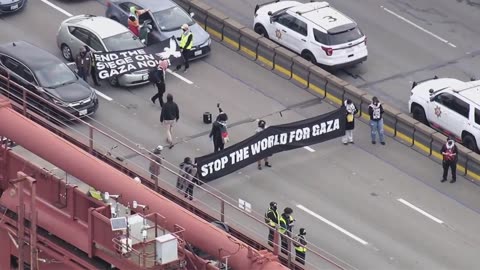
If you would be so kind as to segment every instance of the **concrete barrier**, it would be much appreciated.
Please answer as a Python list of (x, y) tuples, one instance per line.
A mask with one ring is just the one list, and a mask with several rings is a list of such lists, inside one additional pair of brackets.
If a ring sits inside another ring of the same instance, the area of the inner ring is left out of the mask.
[[(322, 98), (327, 98), (339, 107), (345, 98), (352, 99), (360, 110), (358, 119), (368, 123), (368, 109), (372, 96), (364, 91), (359, 89), (302, 59), (297, 55), (275, 43), (255, 33), (250, 29), (229, 18), (217, 10), (197, 0), (174, 0), (187, 10), (196, 14), (195, 19), (211, 34), (213, 38), (225, 45), (237, 51), (241, 54), (282, 77)], [(394, 107), (384, 104), (385, 113), (384, 118), (385, 130), (388, 135), (421, 153), (437, 161), (441, 160), (440, 148), (445, 143), (446, 137), (413, 119), (410, 115), (404, 114)], [(480, 156), (459, 145), (459, 155), (458, 172), (473, 180), (480, 180)]]

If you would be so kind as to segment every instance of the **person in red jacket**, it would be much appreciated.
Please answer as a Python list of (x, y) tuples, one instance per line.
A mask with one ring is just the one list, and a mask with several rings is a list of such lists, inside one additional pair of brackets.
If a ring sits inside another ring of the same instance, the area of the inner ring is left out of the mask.
[(139, 23), (136, 17), (134, 16), (129, 16), (128, 21), (128, 27), (130, 31), (138, 37), (140, 35), (139, 28)]
[(456, 182), (456, 166), (458, 159), (457, 152), (458, 154), (457, 146), (456, 148), (455, 142), (455, 138), (453, 137), (449, 137), (447, 141), (442, 147), (441, 152), (443, 156), (443, 162), (442, 160), (443, 170), (443, 176), (441, 182), (443, 182), (447, 181), (447, 177), (449, 168), (451, 169), (452, 178), (453, 179), (449, 182), (452, 183)]

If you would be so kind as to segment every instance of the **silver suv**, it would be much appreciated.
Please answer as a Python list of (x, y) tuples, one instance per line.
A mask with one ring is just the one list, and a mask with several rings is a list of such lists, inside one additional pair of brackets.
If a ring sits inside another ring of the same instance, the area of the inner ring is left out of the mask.
[[(78, 15), (65, 20), (60, 25), (57, 35), (57, 46), (61, 49), (63, 57), (69, 61), (73, 61), (75, 57), (85, 45), (89, 47), (93, 51), (105, 52), (127, 50), (141, 48), (145, 46), (130, 30), (121, 24), (105, 17), (89, 15)], [(141, 70), (108, 79), (110, 84), (114, 86), (120, 85), (125, 86), (134, 86), (148, 83), (148, 70)]]

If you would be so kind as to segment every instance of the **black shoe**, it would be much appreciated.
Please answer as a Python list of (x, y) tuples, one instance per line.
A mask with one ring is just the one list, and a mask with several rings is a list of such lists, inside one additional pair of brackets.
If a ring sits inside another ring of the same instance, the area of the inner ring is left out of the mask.
[(257, 166), (258, 170), (262, 170), (262, 166), (260, 164)]
[(152, 97), (151, 100), (154, 105), (155, 103), (155, 101)]
[(180, 65), (176, 67), (176, 69), (177, 71), (181, 69), (181, 65)]
[(382, 145), (386, 145), (386, 143), (385, 142), (381, 142)]
[(189, 200), (193, 200), (193, 197), (191, 196), (190, 195)]
[(343, 142), (344, 145), (348, 145), (348, 142)]
[(448, 180), (446, 179), (442, 179), (441, 181), (442, 183)]
[(352, 141), (348, 143), (353, 144), (354, 144), (354, 141)]
[(370, 143), (375, 144), (376, 144), (376, 141), (373, 141)]
[(266, 162), (265, 161), (265, 166), (268, 167), (272, 167), (270, 163)]
[(453, 179), (449, 182), (451, 183), (455, 183), (456, 181), (456, 179)]
[(169, 147), (169, 149), (172, 149), (174, 146), (172, 143)]

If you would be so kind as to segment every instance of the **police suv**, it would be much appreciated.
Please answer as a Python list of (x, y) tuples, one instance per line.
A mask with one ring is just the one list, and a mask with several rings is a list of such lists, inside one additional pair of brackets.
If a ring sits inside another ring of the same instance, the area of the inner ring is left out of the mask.
[(438, 130), (447, 135), (455, 136), (456, 140), (461, 141), (463, 145), (472, 150), (478, 152), (480, 139), (480, 80), (464, 82), (456, 79), (435, 77), (435, 78), (420, 82), (414, 82), (413, 85), (409, 102), (409, 111), (413, 114), (413, 118), (430, 126)]
[(282, 1), (276, 0), (276, 1), (256, 6), (254, 14), (254, 29), (257, 33), (278, 43), (299, 54), (308, 61), (328, 67), (338, 68), (348, 66), (352, 66), (367, 60), (368, 53), (366, 44), (367, 39), (357, 25), (353, 20), (332, 7), (326, 2), (318, 2), (302, 3), (295, 1)]

